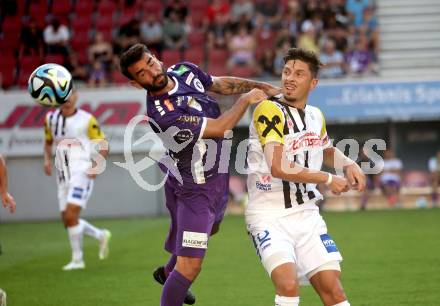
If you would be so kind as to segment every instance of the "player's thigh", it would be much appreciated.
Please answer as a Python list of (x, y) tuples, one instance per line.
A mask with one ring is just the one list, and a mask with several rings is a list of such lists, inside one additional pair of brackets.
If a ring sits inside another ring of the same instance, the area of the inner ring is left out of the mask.
[(261, 262), (269, 277), (271, 277), (272, 273), (277, 267), (287, 263), (296, 263), (296, 256), (293, 244), (289, 240), (287, 233), (281, 231), (277, 224), (276, 218), (272, 220), (266, 219), (258, 220), (255, 218), (246, 218), (247, 228), (248, 234), (255, 248), (257, 256), (259, 256)]
[(210, 199), (202, 192), (195, 192), (189, 196), (177, 197), (176, 229), (176, 255), (187, 257), (196, 257), (200, 258), (204, 257), (208, 245), (208, 241), (215, 219), (215, 213), (209, 203)]
[[(297, 258), (297, 265), (300, 278), (301, 277), (310, 276), (310, 272), (325, 264), (332, 262), (340, 262), (342, 258), (336, 244), (328, 232), (325, 222), (317, 210), (306, 210), (295, 216), (300, 219), (298, 224), (299, 226), (297, 230), (291, 233), (291, 239), (296, 240), (295, 250)], [(286, 222), (285, 227), (289, 227), (291, 223)]]
[(90, 179), (84, 174), (73, 175), (69, 182), (69, 187), (67, 197), (67, 203), (79, 206), (84, 209), (86, 208), (89, 199), (91, 195), (93, 189), (94, 181)]

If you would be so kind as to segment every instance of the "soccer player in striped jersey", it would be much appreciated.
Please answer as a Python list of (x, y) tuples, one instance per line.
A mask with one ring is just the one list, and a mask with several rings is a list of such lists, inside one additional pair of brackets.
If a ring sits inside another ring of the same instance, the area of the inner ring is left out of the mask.
[[(92, 191), (94, 180), (97, 175), (97, 162), (108, 155), (108, 144), (102, 131), (97, 121), (93, 115), (76, 107), (77, 92), (74, 91), (68, 101), (60, 107), (48, 112), (45, 119), (44, 171), (49, 177), (52, 173), (52, 146), (55, 145), (55, 161), (58, 190), (58, 198), (62, 221), (67, 230), (72, 252), (72, 260), (62, 270), (72, 270), (85, 268), (82, 243), (84, 234), (97, 239), (99, 243), (99, 259), (105, 259), (108, 255), (111, 232), (105, 229), (99, 229), (80, 217), (81, 210), (85, 208)], [(99, 155), (93, 156), (93, 145), (99, 146)]]
[[(326, 184), (331, 191), (338, 195), (347, 191), (351, 187), (363, 192), (365, 185), (365, 177), (359, 166), (331, 144), (327, 132), (323, 113), (316, 107), (307, 104), (309, 92), (315, 88), (318, 81), (316, 77), (321, 63), (313, 52), (291, 48), (284, 57), (285, 64), (282, 73), (282, 91), (280, 95), (260, 103), (255, 109), (250, 129), (250, 146), (248, 156), (249, 173), (248, 178), (249, 201), (246, 211), (246, 219), (247, 229), (263, 265), (275, 286), (275, 306), (293, 306), (299, 304), (299, 280), (309, 281), (319, 295), (324, 305), (349, 306), (340, 281), (340, 262), (342, 258), (335, 243), (327, 232), (326, 224), (320, 215), (316, 202), (323, 197), (316, 188), (317, 184)], [(345, 177), (331, 174), (320, 170), (323, 163), (330, 168), (344, 167)]]

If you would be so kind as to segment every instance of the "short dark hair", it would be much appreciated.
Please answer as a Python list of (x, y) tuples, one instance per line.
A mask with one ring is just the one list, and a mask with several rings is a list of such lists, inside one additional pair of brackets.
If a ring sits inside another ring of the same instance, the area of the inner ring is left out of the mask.
[(299, 60), (304, 62), (307, 63), (311, 72), (313, 77), (316, 77), (318, 73), (319, 69), (322, 65), (317, 55), (312, 51), (307, 50), (299, 48), (290, 48), (287, 52), (284, 57), (284, 63), (286, 64), (288, 61), (293, 60)]
[(132, 80), (133, 76), (129, 73), (128, 68), (131, 65), (142, 59), (144, 53), (152, 54), (145, 44), (138, 43), (134, 45), (125, 50), (121, 55), (119, 65), (120, 65), (120, 69), (123, 75)]

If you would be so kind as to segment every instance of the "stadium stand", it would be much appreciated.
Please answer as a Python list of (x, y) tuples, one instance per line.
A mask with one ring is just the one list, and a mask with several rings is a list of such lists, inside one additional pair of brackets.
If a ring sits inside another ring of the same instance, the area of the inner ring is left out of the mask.
[[(336, 53), (343, 55), (343, 61), (340, 65), (340, 76), (362, 75), (376, 73), (379, 46), (376, 13), (373, 1), (362, 1), (360, 7), (357, 1), (345, 0), (312, 1), (296, 0), (273, 1), (251, 0), (215, 0), (211, 1), (181, 0), (158, 1), (152, 0), (93, 0), (89, 1), (69, 0), (20, 0), (18, 1), (2, 1), (0, 17), (1, 30), (0, 39), (0, 51), (6, 62), (1, 65), (2, 81), (1, 85), (4, 89), (24, 86), (25, 74), (33, 70), (25, 62), (24, 55), (20, 48), (20, 37), (16, 34), (29, 27), (31, 23), (36, 23), (36, 33), (44, 32), (57, 19), (60, 23), (60, 28), (67, 27), (69, 38), (66, 45), (66, 53), (60, 52), (62, 57), (46, 57), (54, 49), (44, 43), (42, 55), (38, 51), (39, 61), (33, 60), (32, 64), (38, 64), (50, 59), (69, 67), (74, 66), (69, 63), (72, 53), (91, 75), (94, 65), (87, 53), (88, 46), (93, 42), (97, 32), (101, 33), (106, 41), (112, 43), (116, 62), (118, 53), (135, 41), (144, 41), (167, 65), (181, 59), (193, 61), (213, 73), (227, 73), (233, 71), (243, 76), (271, 78), (280, 74), (276, 61), (280, 61), (276, 54), (282, 52), (286, 45), (314, 46), (318, 52), (326, 45), (334, 44)], [(258, 46), (253, 53), (252, 67), (236, 67), (224, 69), (232, 50), (228, 49), (229, 42), (241, 27), (246, 27)], [(148, 41), (142, 33), (142, 28), (149, 29), (146, 25), (149, 16), (156, 16), (158, 33), (168, 33), (169, 22), (175, 12), (185, 32), (183, 44), (177, 44), (178, 52), (167, 50), (167, 45), (171, 47), (175, 46), (163, 40)], [(386, 67), (392, 67), (395, 61), (402, 62), (405, 57), (400, 53), (393, 58), (388, 51), (400, 45), (393, 45), (391, 41), (380, 48), (385, 53), (380, 58)], [(104, 70), (107, 80), (117, 79), (120, 84), (122, 80), (116, 76), (115, 69), (116, 65), (106, 65)], [(434, 6), (435, 0), (424, 0), (429, 6), (424, 10), (419, 7), (417, 16), (423, 18), (422, 11), (428, 14), (429, 8)], [(392, 4), (379, 4), (384, 6), (384, 11), (380, 16), (388, 16)], [(433, 57), (438, 50), (433, 47), (428, 50)], [(388, 21), (390, 34), (395, 24)], [(394, 16), (395, 23), (400, 22), (402, 17)], [(326, 61), (333, 58), (326, 54)], [(223, 54), (217, 58), (217, 50)], [(19, 65), (10, 65), (15, 61)], [(437, 35), (432, 31), (430, 35)], [(260, 65), (264, 61), (264, 68)]]

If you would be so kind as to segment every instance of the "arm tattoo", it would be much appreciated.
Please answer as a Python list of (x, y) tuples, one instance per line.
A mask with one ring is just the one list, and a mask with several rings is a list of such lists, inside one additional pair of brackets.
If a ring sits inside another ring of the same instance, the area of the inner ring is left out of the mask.
[(248, 92), (256, 87), (261, 89), (265, 84), (261, 82), (254, 81), (246, 79), (233, 77), (215, 77), (213, 84), (210, 89), (210, 91), (220, 94), (227, 95), (240, 94)]

